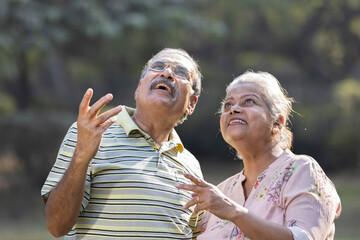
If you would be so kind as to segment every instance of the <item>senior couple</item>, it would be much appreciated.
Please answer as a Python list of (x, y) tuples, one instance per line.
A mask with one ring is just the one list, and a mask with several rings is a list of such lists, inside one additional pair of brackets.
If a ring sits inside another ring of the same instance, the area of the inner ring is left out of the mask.
[(112, 94), (107, 94), (90, 106), (93, 90), (87, 89), (80, 104), (77, 122), (70, 127), (62, 143), (55, 163), (41, 191), (44, 200), (47, 226), (53, 236), (58, 237), (66, 235), (64, 239), (227, 239), (333, 239), (335, 230), (334, 221), (341, 213), (341, 203), (334, 186), (314, 159), (306, 155), (297, 155), (291, 152), (292, 133), (288, 128), (289, 116), (292, 110), (292, 101), (273, 75), (263, 72), (246, 72), (232, 81), (226, 89), (226, 96), (221, 105), (220, 129), (224, 140), (236, 150), (244, 165), (244, 170), (215, 186), (203, 180), (199, 163), (193, 155), (186, 150), (174, 128), (194, 112), (201, 90), (201, 74), (197, 63), (188, 53), (180, 49), (163, 49), (149, 60), (142, 71), (141, 78), (135, 93), (136, 109), (121, 106), (100, 113), (101, 109), (112, 100)]

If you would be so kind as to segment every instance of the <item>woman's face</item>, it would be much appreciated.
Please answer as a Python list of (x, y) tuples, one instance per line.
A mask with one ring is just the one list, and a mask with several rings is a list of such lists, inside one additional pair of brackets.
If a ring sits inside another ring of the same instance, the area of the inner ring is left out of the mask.
[(226, 142), (236, 148), (236, 144), (242, 141), (246, 141), (251, 146), (260, 146), (257, 144), (264, 144), (264, 143), (272, 140), (272, 131), (274, 123), (267, 105), (262, 96), (258, 91), (256, 86), (250, 83), (243, 83), (236, 86), (228, 92), (223, 105), (222, 114), (220, 120), (220, 125), (222, 136)]

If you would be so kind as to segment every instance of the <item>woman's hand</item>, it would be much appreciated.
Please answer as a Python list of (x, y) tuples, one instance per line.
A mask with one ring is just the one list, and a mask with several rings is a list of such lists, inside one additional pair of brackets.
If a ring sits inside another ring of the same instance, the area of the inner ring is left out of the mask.
[(237, 207), (243, 208), (237, 204), (229, 198), (224, 195), (217, 187), (209, 183), (190, 174), (185, 174), (183, 175), (195, 184), (182, 184), (178, 183), (174, 186), (180, 189), (191, 191), (193, 192), (191, 200), (185, 204), (183, 208), (186, 209), (196, 204), (194, 211), (197, 212), (201, 210), (206, 210), (210, 212), (218, 217), (222, 219), (231, 219), (231, 215)]
[(183, 175), (195, 184), (182, 184), (178, 183), (174, 186), (180, 189), (188, 190), (193, 192), (192, 197), (193, 197), (189, 202), (184, 205), (184, 210), (196, 204), (195, 211), (206, 210), (217, 216), (219, 218), (228, 220), (232, 222), (241, 229), (241, 230), (249, 239), (270, 239), (268, 240), (277, 239), (275, 240), (284, 239), (294, 239), (290, 230), (286, 227), (264, 219), (251, 213), (244, 207), (234, 202), (234, 201), (227, 197), (215, 186), (190, 174), (185, 174)]

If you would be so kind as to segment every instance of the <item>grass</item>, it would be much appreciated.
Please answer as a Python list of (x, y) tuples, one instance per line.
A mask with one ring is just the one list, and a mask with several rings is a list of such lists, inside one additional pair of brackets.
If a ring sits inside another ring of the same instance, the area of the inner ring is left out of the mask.
[(1, 224), (0, 231), (1, 239), (4, 240), (42, 240), (57, 239), (52, 237), (50, 233), (47, 231), (44, 218), (35, 217), (35, 219), (31, 218), (18, 220), (19, 221), (3, 222)]
[(342, 202), (342, 212), (340, 218), (335, 221), (336, 229), (335, 240), (354, 240), (360, 238), (359, 218), (360, 212), (360, 177), (355, 174), (339, 174), (331, 177), (335, 185)]
[[(0, 196), (0, 240), (45, 240), (56, 239), (47, 232), (45, 221), (43, 214), (43, 204), (38, 192), (33, 192), (32, 195), (22, 196), (13, 196), (15, 199), (5, 200), (3, 195)], [(335, 240), (355, 240), (360, 238), (360, 230), (358, 222), (358, 217), (360, 214), (360, 176), (353, 174), (348, 174), (344, 173), (330, 176), (334, 183), (340, 196), (342, 203), (342, 213), (339, 219), (335, 220), (336, 228)], [(239, 160), (226, 165), (228, 170), (222, 169), (220, 164), (218, 168), (206, 167), (203, 169), (205, 174), (205, 179), (212, 183), (216, 184), (235, 173), (241, 168)], [(16, 205), (10, 208), (10, 204)], [(27, 209), (25, 212), (23, 209)]]

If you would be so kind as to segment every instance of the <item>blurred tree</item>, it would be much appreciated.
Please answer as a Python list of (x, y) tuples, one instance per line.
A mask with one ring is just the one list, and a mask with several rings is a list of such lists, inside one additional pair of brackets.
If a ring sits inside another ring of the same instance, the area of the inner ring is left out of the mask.
[(318, 160), (328, 170), (338, 170), (345, 169), (360, 170), (360, 154), (359, 150), (360, 142), (360, 125), (358, 124), (360, 120), (360, 113), (358, 110), (360, 106), (360, 81), (357, 79), (345, 79), (335, 84), (332, 92), (335, 101), (326, 103), (315, 103), (311, 105), (300, 104), (297, 111), (302, 113), (301, 116), (295, 115), (297, 124), (295, 134), (295, 141), (298, 145), (297, 150), (304, 152), (311, 152), (320, 157)]
[[(37, 184), (43, 180), (43, 173), (48, 171), (47, 164), (42, 164), (50, 159), (52, 163), (56, 143), (62, 136), (58, 131), (64, 131), (63, 125), (48, 119), (44, 113), (38, 113), (39, 109), (51, 110), (58, 109), (66, 102), (77, 110), (80, 91), (76, 91), (79, 86), (96, 86), (97, 95), (101, 89), (120, 89), (122, 95), (133, 97), (133, 90), (128, 91), (130, 81), (138, 78), (146, 59), (172, 41), (171, 47), (180, 47), (186, 39), (177, 31), (200, 31), (209, 32), (213, 31), (211, 27), (205, 28), (201, 24), (207, 23), (190, 10), (186, 0), (119, 1), (113, 0), (98, 1), (94, 0), (43, 1), (37, 0), (5, 0), (0, 2), (0, 72), (1, 86), (12, 95), (19, 113), (0, 122), (0, 127), (8, 138), (1, 138), (1, 151), (12, 153), (20, 159), (24, 172), (28, 177), (35, 176), (31, 181)], [(33, 110), (34, 114), (24, 114), (21, 110)], [(3, 105), (4, 113), (12, 112)], [(46, 136), (54, 138), (54, 142), (48, 141)], [(2, 98), (13, 99), (4, 94)], [(11, 106), (10, 101), (5, 106)]]
[[(308, 78), (323, 83), (333, 83), (342, 79), (356, 66), (359, 58), (360, 46), (360, 2), (352, 0), (339, 0), (333, 1), (325, 0), (307, 1), (303, 0), (295, 1), (272, 0), (242, 1), (230, 0), (221, 2), (209, 1), (208, 8), (202, 10), (201, 14), (207, 17), (217, 19), (223, 22), (227, 30), (220, 41), (211, 39), (204, 45), (204, 51), (211, 49), (212, 59), (230, 71), (234, 70), (234, 63), (239, 62), (238, 66), (248, 68), (259, 67), (259, 61), (251, 61), (250, 53), (259, 53), (262, 58), (270, 58), (266, 64), (268, 68), (272, 65), (272, 60), (281, 54), (288, 61), (293, 61)], [(241, 61), (235, 61), (238, 54)], [(215, 43), (220, 46), (211, 48)], [(222, 58), (218, 56), (227, 56)]]
[[(39, 73), (43, 72), (43, 78), (48, 79), (45, 86), (51, 84), (56, 91), (61, 90), (61, 81), (67, 78), (65, 62), (69, 61), (71, 65), (70, 73), (88, 80), (105, 77), (101, 72), (111, 70), (106, 68), (106, 64), (115, 60), (117, 64), (112, 63), (112, 68), (122, 68), (125, 75), (134, 70), (134, 65), (139, 74), (139, 62), (143, 62), (145, 55), (150, 55), (154, 49), (162, 47), (168, 39), (164, 39), (164, 35), (159, 33), (163, 31), (169, 31), (170, 40), (174, 40), (175, 45), (182, 40), (175, 27), (184, 23), (196, 27), (197, 21), (192, 21), (192, 16), (187, 12), (190, 19), (182, 18), (183, 14), (187, 11), (185, 1), (181, 0), (167, 1), (156, 0), (148, 1), (122, 1), (108, 0), (104, 1), (88, 0), (57, 1), (5, 0), (0, 2), (0, 58), (2, 85), (14, 96), (18, 109), (26, 109), (33, 100), (33, 91), (44, 90), (44, 85), (38, 84)], [(157, 37), (153, 38), (154, 43), (150, 44), (146, 39), (153, 35), (152, 30), (156, 30)], [(141, 51), (134, 52), (127, 50), (139, 47)], [(163, 13), (158, 14), (159, 7)], [(115, 56), (119, 52), (121, 57)], [(83, 76), (83, 72), (89, 72)], [(49, 96), (54, 97), (50, 92)]]
[[(196, 55), (201, 56), (202, 66), (206, 67), (204, 73), (206, 77), (207, 89), (213, 99), (206, 99), (209, 104), (206, 111), (210, 111), (210, 106), (217, 106), (225, 92), (220, 90), (236, 76), (248, 69), (267, 71), (275, 75), (289, 92), (300, 104), (295, 104), (295, 108), (303, 117), (296, 117), (293, 126), (295, 133), (295, 150), (312, 155), (320, 160), (325, 168), (330, 167), (340, 166), (341, 159), (337, 156), (332, 162), (325, 162), (329, 155), (327, 144), (329, 144), (329, 129), (333, 129), (334, 118), (333, 114), (337, 109), (332, 91), (334, 84), (349, 76), (359, 76), (360, 50), (360, 2), (356, 0), (337, 0), (295, 1), (273, 0), (215, 1), (209, 0), (204, 2), (193, 1), (193, 7), (199, 11), (199, 15), (206, 19), (213, 19), (222, 30), (216, 37), (208, 38), (194, 32), (193, 43), (197, 46)], [(209, 128), (209, 126), (218, 126), (218, 120), (214, 118), (207, 120), (208, 124), (199, 126), (210, 138), (217, 135), (217, 128)], [(202, 152), (206, 152), (210, 148), (223, 157), (224, 152), (219, 150), (220, 139), (211, 146), (207, 144), (193, 149), (202, 148)], [(205, 136), (192, 136), (190, 141), (194, 144), (201, 141)], [(351, 132), (352, 138), (360, 132)], [(355, 151), (355, 147), (351, 144), (351, 148)], [(201, 100), (208, 97), (204, 95)], [(217, 109), (212, 107), (214, 113)], [(340, 132), (342, 127), (338, 126)]]
[[(334, 85), (343, 79), (352, 78), (359, 79), (360, 49), (360, 2), (356, 0), (316, 0), (312, 1), (260, 0), (231, 0), (225, 1), (203, 0), (150, 0), (146, 1), (134, 0), (71, 0), (60, 1), (56, 0), (2, 0), (0, 6), (0, 116), (24, 109), (33, 111), (40, 110), (51, 111), (65, 109), (75, 113), (83, 91), (89, 86), (95, 89), (95, 99), (108, 91), (114, 92), (114, 102), (134, 106), (133, 95), (144, 61), (164, 47), (177, 47), (185, 49), (199, 61), (204, 77), (204, 92), (198, 104), (196, 113), (179, 128), (185, 144), (196, 156), (211, 156), (215, 159), (234, 158), (219, 134), (218, 119), (215, 114), (223, 97), (226, 84), (248, 68), (272, 72), (295, 99), (301, 103), (294, 106), (303, 117), (294, 117), (295, 148), (319, 159), (333, 159), (326, 164), (333, 168), (340, 165), (341, 157), (330, 154), (329, 148), (339, 145), (338, 154), (348, 151), (354, 155), (357, 149), (353, 144), (343, 145), (335, 143), (343, 138), (356, 140), (360, 130), (351, 131), (344, 125), (335, 125), (337, 112), (350, 112), (347, 119), (353, 123), (357, 120), (356, 108), (342, 109), (335, 102), (347, 102), (344, 87), (336, 92), (344, 92), (344, 96), (331, 94)], [(35, 161), (29, 158), (46, 158), (41, 154), (30, 153), (35, 148), (29, 148), (21, 153), (21, 160), (28, 164)], [(44, 116), (36, 112), (21, 129)], [(4, 129), (17, 128), (10, 124), (12, 119), (2, 123)], [(30, 141), (39, 132), (35, 130), (28, 134)], [(27, 119), (20, 113), (13, 118)], [(12, 146), (5, 144), (10, 149), (24, 149)], [(34, 124), (40, 132), (42, 125)], [(192, 134), (195, 128), (201, 134)], [(14, 142), (22, 142), (14, 137)], [(204, 139), (211, 139), (204, 144)], [(24, 140), (24, 147), (29, 144)], [(62, 137), (59, 133), (58, 140)]]
[(334, 96), (337, 110), (333, 118), (333, 127), (329, 131), (329, 141), (327, 141), (327, 148), (331, 154), (334, 154), (338, 162), (338, 168), (356, 169), (360, 170), (360, 148), (359, 150), (360, 142), (360, 111), (359, 113), (360, 105), (360, 79), (346, 79), (334, 85)]
[(16, 107), (12, 97), (8, 94), (5, 92), (0, 91), (0, 115), (10, 114), (15, 112), (15, 109)]

